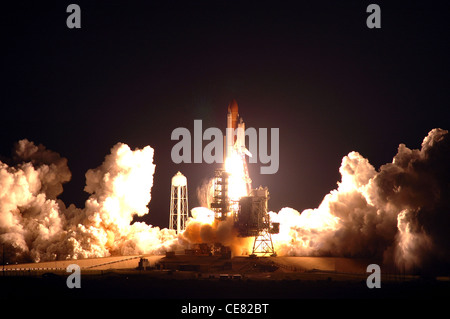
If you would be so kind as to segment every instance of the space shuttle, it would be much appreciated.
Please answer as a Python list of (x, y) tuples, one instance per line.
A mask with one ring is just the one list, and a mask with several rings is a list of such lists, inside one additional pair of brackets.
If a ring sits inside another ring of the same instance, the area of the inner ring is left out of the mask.
[(245, 146), (245, 124), (239, 116), (238, 109), (238, 105), (235, 99), (233, 99), (228, 106), (227, 120), (225, 149), (224, 156), (225, 158), (230, 156), (234, 152), (241, 155), (247, 155), (252, 158), (252, 155)]

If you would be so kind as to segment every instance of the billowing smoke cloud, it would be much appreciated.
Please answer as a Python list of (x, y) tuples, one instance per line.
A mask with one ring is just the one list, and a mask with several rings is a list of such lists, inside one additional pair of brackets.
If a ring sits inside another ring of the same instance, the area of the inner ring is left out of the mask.
[(450, 137), (447, 131), (440, 129), (433, 129), (423, 141), (421, 149), (412, 150), (401, 144), (392, 162), (381, 166), (377, 171), (366, 159), (356, 152), (352, 152), (343, 158), (340, 171), (342, 177), (337, 188), (326, 195), (318, 208), (305, 210), (301, 214), (292, 208), (284, 208), (278, 214), (271, 213), (272, 220), (280, 222), (280, 234), (273, 237), (279, 253), (287, 255), (376, 257), (385, 262), (394, 264), (399, 268), (406, 271), (448, 269), (450, 262), (450, 238), (447, 232), (450, 227)]
[(13, 158), (17, 165), (10, 165), (0, 162), (0, 243), (4, 245), (6, 257), (10, 261), (35, 261), (109, 256), (116, 254), (130, 254), (160, 252), (176, 244), (176, 237), (174, 231), (153, 227), (141, 222), (132, 223), (134, 215), (142, 216), (148, 213), (147, 205), (151, 198), (150, 192), (153, 185), (153, 175), (155, 168), (153, 161), (153, 149), (148, 146), (140, 150), (132, 151), (127, 145), (120, 143), (116, 144), (100, 166), (87, 172), (85, 191), (91, 194), (87, 200), (84, 208), (78, 208), (73, 205), (67, 207), (56, 197), (62, 192), (64, 183), (70, 180), (71, 174), (67, 166), (67, 161), (56, 153), (45, 149), (42, 145), (37, 146), (28, 140), (20, 140), (16, 146)]
[(180, 236), (180, 244), (187, 247), (191, 244), (200, 244), (205, 243), (209, 245), (213, 245), (219, 243), (224, 246), (230, 247), (233, 255), (245, 255), (251, 253), (252, 238), (237, 237), (237, 232), (233, 225), (233, 220), (231, 217), (223, 221), (215, 220), (214, 217), (214, 212), (204, 207), (197, 207), (192, 210), (192, 217), (188, 219), (185, 231)]

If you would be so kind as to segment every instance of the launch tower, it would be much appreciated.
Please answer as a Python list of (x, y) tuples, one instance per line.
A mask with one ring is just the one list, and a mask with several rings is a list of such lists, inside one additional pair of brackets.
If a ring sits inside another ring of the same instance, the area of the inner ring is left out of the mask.
[[(268, 211), (268, 206), (269, 192), (267, 188), (260, 187), (256, 189), (251, 189), (251, 179), (249, 178), (245, 155), (252, 156), (245, 146), (245, 124), (239, 116), (237, 103), (234, 99), (228, 107), (227, 122), (227, 132), (226, 141), (225, 160), (231, 157), (238, 158), (237, 164), (244, 169), (237, 171), (242, 174), (239, 183), (231, 183), (232, 173), (224, 169), (217, 169), (215, 173), (214, 184), (214, 193), (210, 208), (214, 211), (216, 220), (222, 221), (232, 217), (234, 223), (234, 227), (240, 237), (254, 237), (254, 242), (252, 252), (253, 257), (258, 254), (276, 256), (271, 235), (279, 232), (279, 223), (271, 223)], [(230, 195), (234, 193), (233, 187), (241, 188), (243, 182), (245, 184), (244, 193), (238, 197)], [(231, 130), (237, 134), (230, 134)]]

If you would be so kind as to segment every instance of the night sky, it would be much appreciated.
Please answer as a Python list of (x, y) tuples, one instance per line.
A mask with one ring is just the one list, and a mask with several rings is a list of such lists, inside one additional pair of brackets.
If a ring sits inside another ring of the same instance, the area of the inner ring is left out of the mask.
[[(43, 145), (67, 158), (72, 177), (60, 198), (66, 203), (83, 207), (88, 194), (83, 191), (86, 171), (99, 165), (117, 142), (127, 143), (132, 149), (149, 145), (154, 148), (156, 169), (149, 214), (142, 219), (151, 225), (168, 227), (171, 177), (179, 170), (188, 178), (190, 208), (197, 206), (196, 189), (204, 180), (212, 176), (219, 164), (173, 164), (170, 153), (176, 142), (171, 140), (171, 132), (178, 127), (187, 127), (193, 133), (194, 118), (203, 120), (203, 128), (218, 127), (225, 131), (227, 106), (234, 97), (247, 127), (280, 129), (279, 171), (273, 175), (259, 175), (261, 163), (248, 165), (254, 186), (268, 186), (271, 196), (268, 209), (275, 211), (287, 206), (299, 210), (315, 208), (340, 179), (339, 170), (342, 158), (351, 151), (358, 151), (376, 167), (391, 161), (400, 142), (417, 149), (431, 128), (450, 129), (449, 36), (449, 4), (430, 1), (356, 1), (298, 1), (293, 5), (256, 1), (230, 5), (227, 1), (184, 2), (84, 1), (27, 1), (2, 6), (1, 27), (2, 51), (2, 85), (0, 123), (0, 160), (10, 157), (15, 141), (25, 138)], [(81, 29), (70, 29), (66, 27), (67, 7), (72, 2), (81, 6)], [(366, 8), (372, 2), (381, 7), (381, 29), (368, 29)]]

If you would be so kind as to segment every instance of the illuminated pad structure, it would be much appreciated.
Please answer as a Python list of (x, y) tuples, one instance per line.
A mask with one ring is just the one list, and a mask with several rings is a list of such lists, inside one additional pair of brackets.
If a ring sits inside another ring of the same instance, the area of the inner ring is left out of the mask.
[(279, 233), (279, 223), (271, 223), (268, 211), (268, 205), (269, 193), (267, 187), (263, 188), (252, 189), (248, 196), (241, 197), (238, 201), (232, 200), (227, 196), (229, 187), (228, 182), (229, 174), (224, 170), (216, 170), (214, 182), (214, 193), (213, 200), (209, 207), (214, 211), (216, 220), (225, 220), (228, 218), (233, 218), (235, 228), (239, 237), (255, 237), (252, 252), (252, 256), (260, 255), (264, 256), (267, 255), (276, 256), (271, 236), (271, 234)]
[(213, 187), (214, 191), (213, 198), (212, 202), (210, 203), (210, 207), (214, 214), (216, 220), (225, 220), (230, 213), (230, 201), (228, 197), (228, 181), (229, 175), (226, 171), (218, 168), (215, 172), (215, 176), (213, 182)]
[(256, 256), (258, 254), (276, 256), (272, 241), (271, 234), (275, 234), (279, 233), (279, 223), (271, 223), (268, 211), (268, 205), (269, 193), (267, 187), (264, 188), (261, 187), (251, 190), (249, 196), (242, 197), (239, 201), (239, 210), (237, 214), (235, 214), (235, 221), (234, 225), (241, 237), (255, 237), (252, 251), (252, 255)]

